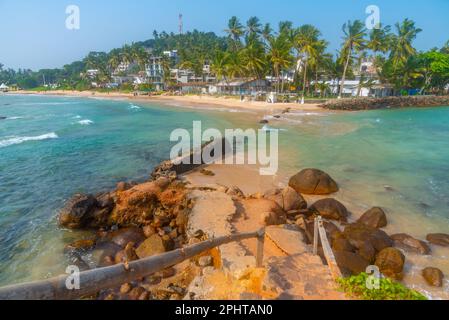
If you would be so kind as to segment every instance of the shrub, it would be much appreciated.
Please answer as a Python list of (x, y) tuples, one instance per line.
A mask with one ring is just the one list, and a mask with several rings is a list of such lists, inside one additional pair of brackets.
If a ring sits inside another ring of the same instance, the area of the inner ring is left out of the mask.
[(358, 298), (365, 300), (428, 300), (425, 296), (414, 290), (410, 289), (399, 283), (387, 278), (380, 278), (380, 289), (369, 289), (366, 284), (369, 275), (365, 273), (361, 273), (360, 275), (339, 279), (338, 282), (341, 288), (348, 296)]

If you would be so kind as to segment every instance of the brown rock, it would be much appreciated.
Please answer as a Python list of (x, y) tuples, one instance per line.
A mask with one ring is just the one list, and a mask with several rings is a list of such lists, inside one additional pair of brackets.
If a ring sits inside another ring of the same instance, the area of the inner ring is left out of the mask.
[(403, 270), (405, 262), (405, 257), (402, 252), (397, 249), (389, 247), (384, 249), (378, 254), (376, 258), (375, 265), (379, 267), (380, 272), (381, 272), (386, 276), (398, 280), (402, 280), (403, 276)]
[(343, 238), (337, 238), (339, 239), (334, 239), (334, 241), (332, 243), (332, 249), (335, 251), (340, 251), (355, 252), (356, 250), (356, 248), (350, 244), (350, 243), (347, 239)]
[(155, 208), (160, 204), (161, 188), (154, 182), (143, 183), (128, 190), (117, 193), (116, 205), (110, 217), (110, 224), (113, 225), (125, 226), (136, 225), (146, 225), (151, 219)]
[(152, 256), (161, 254), (165, 252), (165, 249), (164, 244), (162, 239), (159, 235), (155, 234), (154, 234), (146, 240), (137, 248), (136, 252), (139, 258), (141, 259)]
[(284, 211), (301, 210), (307, 209), (307, 203), (303, 197), (291, 187), (286, 187), (282, 192), (283, 206)]
[(128, 295), (131, 300), (138, 300), (140, 296), (145, 293), (145, 289), (141, 287), (136, 287), (131, 290)]
[(129, 293), (132, 289), (132, 288), (131, 284), (127, 283), (121, 286), (120, 291), (121, 294), (125, 294)]
[(91, 212), (95, 209), (96, 205), (96, 199), (91, 195), (80, 194), (76, 194), (69, 200), (59, 214), (59, 222), (60, 226), (65, 227), (71, 229), (78, 229), (83, 228), (87, 224), (90, 217)]
[(135, 248), (135, 243), (133, 242), (129, 242), (131, 243), (128, 243), (124, 250), (125, 256), (124, 258), (129, 262), (134, 261), (139, 259), (139, 258), (136, 253)]
[(119, 182), (117, 185), (116, 190), (119, 192), (123, 192), (128, 190), (132, 188), (131, 184), (124, 182)]
[(148, 238), (157, 232), (156, 231), (152, 226), (146, 226), (143, 228), (143, 232), (146, 238)]
[(436, 268), (428, 267), (429, 268), (425, 268), (422, 272), (422, 274), (427, 283), (431, 286), (438, 287), (442, 287), (443, 283), (444, 275), (441, 270)]
[(339, 190), (337, 183), (326, 173), (320, 170), (314, 169), (305, 169), (290, 179), (289, 186), (301, 194), (326, 195), (334, 193)]
[(387, 218), (385, 213), (381, 208), (377, 207), (375, 207), (365, 212), (357, 222), (361, 223), (374, 228), (383, 228), (387, 226)]
[(352, 245), (359, 249), (363, 246), (366, 246), (365, 242), (367, 242), (378, 252), (386, 248), (393, 246), (393, 241), (384, 231), (361, 224), (355, 223), (346, 226), (344, 232), (344, 236), (350, 241)]
[(337, 251), (334, 253), (338, 265), (342, 271), (342, 272), (346, 274), (357, 275), (363, 272), (365, 272), (370, 263), (359, 255), (355, 253), (344, 251)]
[(111, 233), (109, 236), (112, 242), (124, 248), (128, 243), (132, 242), (138, 245), (145, 240), (145, 237), (143, 231), (139, 228), (134, 227), (132, 228), (128, 228), (120, 229)]
[(328, 199), (319, 200), (311, 206), (310, 211), (316, 214), (321, 216), (326, 219), (333, 220), (342, 221), (346, 221), (349, 214), (345, 206), (338, 201), (337, 200), (328, 198)]
[(398, 247), (406, 251), (417, 253), (424, 255), (428, 255), (431, 254), (431, 250), (429, 246), (423, 241), (416, 239), (411, 236), (407, 234), (394, 234), (396, 235), (391, 235), (392, 240), (393, 239), (395, 248), (396, 247)]
[(442, 246), (446, 247), (449, 246), (449, 234), (446, 234), (439, 233), (435, 234), (428, 234), (426, 238), (428, 242), (435, 245)]

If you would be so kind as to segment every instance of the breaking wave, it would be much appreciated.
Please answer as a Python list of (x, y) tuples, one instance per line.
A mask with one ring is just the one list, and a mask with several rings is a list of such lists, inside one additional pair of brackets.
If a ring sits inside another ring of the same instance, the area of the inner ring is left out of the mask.
[(13, 145), (19, 144), (30, 141), (38, 141), (50, 139), (55, 139), (59, 138), (57, 134), (53, 132), (52, 133), (48, 133), (43, 135), (38, 136), (22, 137), (14, 137), (3, 140), (0, 140), (0, 148), (7, 147)]

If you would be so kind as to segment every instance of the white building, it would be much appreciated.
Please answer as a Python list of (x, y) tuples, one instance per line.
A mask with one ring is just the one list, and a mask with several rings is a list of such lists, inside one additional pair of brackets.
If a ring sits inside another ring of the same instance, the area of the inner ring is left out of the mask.
[[(357, 97), (358, 92), (360, 84), (360, 80), (345, 80), (343, 90), (343, 96), (348, 96)], [(329, 88), (331, 93), (334, 95), (338, 95), (340, 90), (341, 81), (337, 80), (332, 80), (330, 81), (325, 81)], [(366, 97), (374, 95), (372, 88), (368, 87), (364, 87), (362, 82), (362, 86), (360, 89), (359, 97)], [(374, 83), (375, 85), (379, 85), (379, 81), (375, 80)], [(315, 82), (312, 82), (313, 86)]]
[(0, 85), (0, 92), (7, 92), (9, 91), (9, 87), (7, 86), (3, 83)]

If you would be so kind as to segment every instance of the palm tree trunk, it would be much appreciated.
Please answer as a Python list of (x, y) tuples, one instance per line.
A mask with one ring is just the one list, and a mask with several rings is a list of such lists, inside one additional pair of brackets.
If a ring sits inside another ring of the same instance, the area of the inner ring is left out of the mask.
[(304, 73), (303, 84), (303, 88), (302, 99), (301, 104), (304, 104), (305, 96), (306, 87), (307, 75), (308, 60), (306, 59), (304, 66)]
[(350, 59), (351, 53), (352, 50), (349, 50), (346, 62), (345, 63), (344, 71), (343, 74), (340, 89), (338, 98), (341, 99), (343, 93), (345, 78), (346, 78), (346, 74)]

